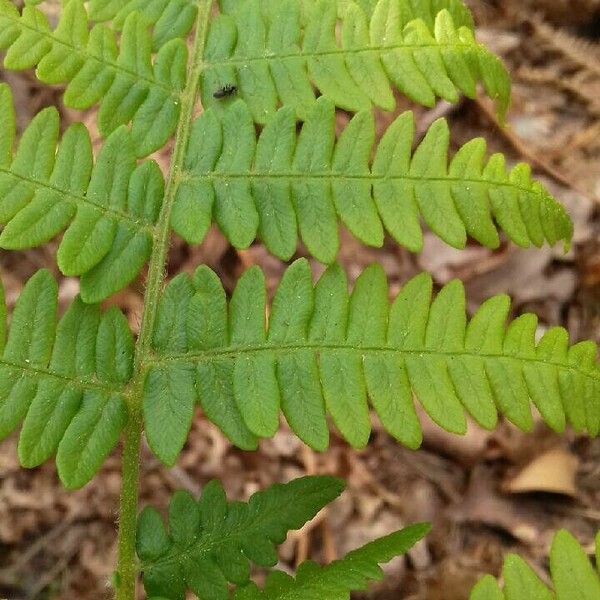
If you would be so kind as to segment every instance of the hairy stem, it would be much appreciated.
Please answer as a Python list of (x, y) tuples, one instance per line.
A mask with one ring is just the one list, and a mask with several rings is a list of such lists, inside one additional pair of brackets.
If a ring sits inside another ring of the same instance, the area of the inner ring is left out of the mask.
[(203, 0), (199, 3), (194, 42), (189, 62), (186, 87), (181, 97), (181, 111), (175, 139), (175, 144), (166, 185), (165, 195), (155, 235), (149, 266), (141, 328), (136, 344), (134, 364), (135, 376), (128, 402), (129, 417), (126, 429), (122, 465), (122, 488), (119, 513), (118, 559), (117, 574), (117, 600), (135, 600), (136, 594), (137, 568), (135, 554), (136, 521), (139, 489), (140, 454), (143, 423), (141, 402), (146, 362), (151, 352), (151, 343), (161, 290), (163, 286), (170, 238), (170, 219), (180, 173), (190, 134), (197, 94), (199, 78), (203, 65), (203, 54), (212, 0)]

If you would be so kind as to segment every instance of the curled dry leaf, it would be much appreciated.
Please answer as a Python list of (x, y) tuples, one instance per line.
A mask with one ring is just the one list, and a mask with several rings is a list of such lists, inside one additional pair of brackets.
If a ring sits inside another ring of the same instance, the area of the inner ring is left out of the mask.
[(543, 492), (556, 493), (574, 497), (578, 494), (575, 480), (579, 462), (577, 457), (565, 448), (556, 447), (536, 457), (528, 464), (514, 477), (507, 482), (505, 488), (509, 493)]

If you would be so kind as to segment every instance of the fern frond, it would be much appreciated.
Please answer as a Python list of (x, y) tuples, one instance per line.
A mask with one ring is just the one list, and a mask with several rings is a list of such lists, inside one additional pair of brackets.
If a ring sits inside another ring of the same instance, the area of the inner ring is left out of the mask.
[(186, 37), (192, 28), (197, 14), (197, 0), (89, 0), (88, 9), (90, 20), (97, 22), (105, 22), (110, 21), (113, 28), (118, 31), (122, 30), (129, 15), (138, 11), (147, 24), (152, 27), (153, 50), (157, 51), (165, 44), (173, 39)]
[(322, 567), (310, 561), (303, 563), (299, 568), (295, 579), (282, 572), (274, 572), (269, 575), (263, 591), (253, 584), (236, 590), (232, 600), (350, 600), (350, 592), (366, 590), (369, 580), (383, 580), (384, 573), (379, 566), (405, 553), (428, 533), (430, 527), (426, 524), (417, 524), (396, 532), (349, 553), (345, 558)]
[(357, 113), (337, 140), (335, 136), (335, 105), (329, 98), (319, 98), (298, 135), (293, 108), (284, 107), (274, 115), (257, 139), (251, 113), (244, 101), (234, 102), (223, 113), (208, 109), (194, 124), (172, 216), (173, 228), (189, 242), (201, 242), (213, 218), (234, 246), (245, 249), (258, 234), (270, 251), (286, 260), (296, 251), (298, 232), (309, 251), (322, 262), (332, 263), (339, 247), (337, 218), (361, 241), (376, 248), (384, 243), (384, 228), (401, 244), (416, 252), (423, 246), (420, 216), (441, 239), (458, 249), (466, 246), (467, 234), (492, 249), (500, 244), (495, 222), (517, 244), (524, 247), (571, 240), (573, 226), (566, 212), (541, 184), (531, 179), (530, 169), (523, 163), (508, 171), (503, 156), (497, 153), (485, 161), (486, 145), (481, 137), (464, 145), (449, 163), (449, 128), (444, 118), (437, 121), (414, 152), (415, 123), (411, 112), (404, 113), (389, 127), (371, 161), (376, 128), (371, 110)]
[(117, 442), (127, 419), (127, 410), (122, 391), (132, 372), (133, 338), (125, 318), (118, 309), (113, 308), (102, 314), (98, 307), (84, 304), (79, 298), (74, 301), (57, 325), (57, 284), (48, 271), (39, 271), (26, 284), (12, 314), (10, 330), (5, 344), (6, 312), (4, 298), (0, 304), (2, 331), (0, 338), (0, 439), (4, 439), (24, 420), (18, 448), (21, 463), (27, 467), (37, 466), (55, 454), (60, 478), (68, 488), (81, 487), (90, 480)]
[[(485, 576), (471, 592), (470, 600), (529, 600), (534, 598), (538, 600), (597, 600), (600, 596), (600, 577), (591, 564), (584, 550), (573, 536), (564, 529), (556, 534), (552, 543), (550, 557), (550, 567), (553, 591), (542, 582), (534, 570), (518, 555), (512, 554), (505, 559), (503, 571), (504, 589), (501, 588), (493, 577)], [(600, 533), (596, 541), (597, 552), (600, 552)]]
[(131, 135), (125, 127), (120, 127), (108, 137), (94, 165), (90, 137), (85, 127), (79, 123), (69, 126), (58, 145), (59, 127), (59, 112), (52, 107), (43, 110), (33, 120), (24, 132), (14, 156), (15, 124), (14, 111), (10, 90), (6, 84), (0, 84), (0, 123), (3, 135), (0, 145), (0, 222), (6, 226), (0, 235), (0, 247), (7, 249), (22, 249), (36, 247), (50, 240), (66, 229), (58, 251), (58, 266), (65, 275), (82, 276), (81, 287), (82, 298), (89, 303), (99, 302), (127, 285), (139, 272), (151, 253), (154, 228), (162, 200), (164, 185), (161, 171), (155, 162), (147, 161), (137, 166)]
[(228, 582), (242, 585), (249, 581), (251, 562), (264, 567), (273, 567), (277, 562), (277, 554), (274, 545), (283, 543), (289, 530), (298, 529), (316, 515), (319, 510), (332, 501), (344, 490), (343, 481), (330, 477), (304, 477), (285, 484), (276, 484), (253, 495), (247, 503), (228, 503), (220, 483), (213, 481), (206, 486), (200, 499), (196, 502), (188, 492), (180, 491), (173, 496), (169, 509), (169, 530), (168, 533), (158, 512), (150, 507), (144, 508), (138, 520), (137, 549), (141, 560), (145, 588), (149, 596), (158, 596), (175, 600), (184, 600), (186, 587), (203, 599), (219, 600), (228, 598)]
[(466, 430), (465, 411), (487, 429), (496, 426), (498, 410), (522, 430), (532, 430), (531, 399), (548, 425), (560, 432), (568, 421), (579, 431), (586, 429), (594, 436), (600, 432), (600, 371), (596, 362), (596, 345), (585, 341), (569, 348), (567, 331), (552, 327), (536, 346), (536, 317), (527, 313), (504, 328), (511, 301), (504, 295), (486, 301), (467, 325), (463, 285), (455, 280), (444, 287), (432, 302), (432, 277), (423, 273), (406, 284), (390, 307), (387, 283), (382, 267), (374, 265), (363, 272), (349, 297), (345, 275), (337, 264), (329, 268), (313, 289), (309, 264), (302, 258), (287, 269), (273, 301), (268, 327), (265, 327), (265, 280), (259, 268), (249, 269), (240, 280), (229, 305), (218, 277), (208, 267), (200, 267), (192, 278), (182, 273), (169, 284), (161, 300), (153, 343), (157, 354), (145, 381), (144, 404), (146, 435), (151, 448), (164, 463), (173, 464), (188, 435), (195, 401), (199, 401), (205, 414), (240, 448), (255, 449), (258, 437), (270, 437), (278, 430), (280, 408), (293, 431), (309, 446), (323, 451), (329, 443), (327, 411), (343, 437), (356, 448), (367, 445), (371, 429), (367, 397), (388, 431), (402, 443), (414, 449), (420, 445), (422, 433), (413, 402), (413, 391), (433, 420), (447, 431), (463, 434)]
[[(355, 2), (346, 2), (341, 21), (341, 39), (337, 40), (338, 6), (332, 0), (264, 2), (257, 0), (242, 0), (238, 2), (224, 2), (227, 12), (212, 20), (207, 40), (201, 86), (203, 106), (207, 108), (224, 104), (212, 95), (225, 84), (236, 84), (242, 98), (248, 103), (255, 121), (266, 124), (279, 104), (292, 107), (299, 118), (305, 119), (315, 100), (313, 85), (338, 106), (351, 111), (368, 110), (374, 105), (392, 111), (396, 103), (390, 85), (422, 105), (433, 106), (438, 97), (456, 103), (461, 92), (472, 98), (476, 92), (476, 82), (481, 81), (488, 94), (497, 101), (499, 112), (504, 115), (509, 103), (511, 82), (501, 61), (475, 40), (468, 12), (460, 3), (443, 0), (421, 3), (404, 0), (379, 0), (370, 19)], [(446, 6), (452, 9), (458, 23)], [(261, 13), (261, 5), (269, 9)]]
[(0, 48), (7, 50), (3, 65), (8, 69), (21, 70), (37, 66), (36, 75), (41, 81), (52, 84), (67, 83), (64, 101), (67, 106), (78, 109), (86, 109), (99, 102), (98, 126), (103, 136), (107, 137), (122, 125), (132, 122), (132, 137), (136, 155), (141, 158), (163, 146), (175, 130), (179, 115), (180, 94), (185, 84), (187, 55), (187, 46), (181, 38), (173, 39), (161, 47), (152, 63), (152, 39), (142, 16), (134, 11), (125, 20), (119, 44), (114, 32), (101, 23), (88, 30), (88, 18), (82, 0), (71, 0), (64, 6), (57, 29), (52, 31), (45, 15), (35, 6), (26, 6), (21, 14), (9, 0), (0, 0)]
[(561, 54), (584, 72), (597, 77), (600, 72), (600, 67), (598, 64), (598, 58), (599, 54), (597, 45), (573, 34), (569, 33), (566, 29), (553, 27), (538, 17), (534, 17), (529, 20), (532, 25), (537, 36), (554, 51)]

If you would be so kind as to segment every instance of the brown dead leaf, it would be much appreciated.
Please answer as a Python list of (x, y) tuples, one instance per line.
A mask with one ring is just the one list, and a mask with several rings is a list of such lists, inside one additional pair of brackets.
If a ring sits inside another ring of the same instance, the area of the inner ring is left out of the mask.
[(514, 477), (505, 484), (505, 490), (511, 493), (544, 492), (561, 494), (574, 497), (578, 494), (575, 480), (578, 469), (579, 459), (564, 447), (556, 447), (536, 457), (530, 462)]

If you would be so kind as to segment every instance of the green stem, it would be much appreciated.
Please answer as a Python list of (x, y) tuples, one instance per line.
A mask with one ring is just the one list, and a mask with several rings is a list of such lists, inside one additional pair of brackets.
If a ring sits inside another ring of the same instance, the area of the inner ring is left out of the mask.
[(142, 425), (142, 416), (141, 411), (131, 409), (129, 415), (128, 424), (126, 428), (122, 461), (122, 486), (119, 513), (117, 584), (116, 596), (118, 600), (135, 600), (137, 575), (135, 548), (136, 525), (140, 466), (139, 462), (140, 456)]
[(203, 53), (212, 4), (212, 0), (204, 0), (199, 4), (194, 42), (188, 68), (186, 86), (181, 97), (181, 109), (170, 168), (166, 184), (165, 196), (156, 229), (147, 280), (141, 328), (136, 344), (134, 363), (134, 378), (128, 403), (129, 417), (126, 429), (122, 465), (122, 486), (119, 515), (117, 582), (117, 600), (136, 600), (137, 567), (135, 552), (136, 523), (139, 489), (141, 439), (143, 430), (142, 395), (145, 373), (145, 363), (151, 353), (151, 344), (161, 291), (164, 283), (170, 236), (170, 219), (177, 188), (179, 175), (187, 147), (194, 115), (199, 79), (203, 65)]

